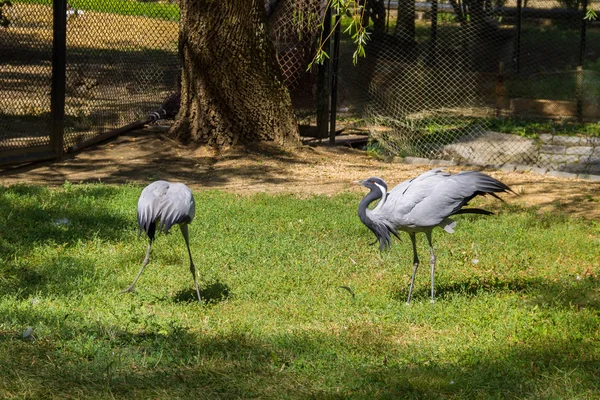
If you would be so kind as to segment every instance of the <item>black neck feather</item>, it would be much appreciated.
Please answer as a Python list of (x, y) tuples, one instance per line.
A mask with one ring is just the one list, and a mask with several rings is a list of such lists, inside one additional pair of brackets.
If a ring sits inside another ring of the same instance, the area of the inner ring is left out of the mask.
[(391, 234), (397, 235), (395, 231), (390, 229), (387, 225), (375, 221), (367, 215), (367, 212), (369, 204), (376, 200), (380, 199), (382, 195), (381, 191), (372, 189), (361, 201), (358, 208), (358, 214), (360, 219), (375, 235), (380, 244), (380, 250), (383, 250), (391, 245)]

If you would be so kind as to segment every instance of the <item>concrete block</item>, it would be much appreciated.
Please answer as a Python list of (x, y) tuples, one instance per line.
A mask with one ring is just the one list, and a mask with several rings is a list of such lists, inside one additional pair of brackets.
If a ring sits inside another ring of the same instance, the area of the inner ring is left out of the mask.
[(539, 163), (544, 164), (560, 164), (575, 163), (579, 162), (579, 158), (583, 156), (576, 155), (556, 154), (540, 154), (539, 159)]
[(566, 150), (566, 154), (569, 155), (589, 155), (593, 154), (594, 150), (594, 148), (593, 147), (585, 146), (574, 146), (572, 147), (567, 147)]
[(414, 157), (404, 157), (403, 162), (407, 164), (424, 164), (426, 165), (430, 163), (430, 160), (426, 158)]
[(552, 143), (553, 135), (551, 134), (540, 134), (538, 135), (541, 142), (545, 144), (550, 144)]
[(544, 165), (552, 164), (554, 162), (553, 157), (553, 155), (547, 154), (540, 154), (538, 159), (538, 163)]
[(507, 171), (510, 172), (515, 171), (516, 167), (516, 165), (514, 164), (504, 164), (497, 168), (503, 171)]
[(519, 137), (519, 136), (494, 132), (486, 132), (474, 138), (469, 136), (465, 136), (453, 143), (444, 146), (442, 153), (445, 158), (452, 159), (462, 163), (469, 163), (482, 166), (488, 165), (505, 164), (517, 164), (524, 163), (531, 158), (531, 154), (536, 154), (540, 143), (536, 140)]
[(570, 164), (577, 163), (578, 163), (581, 156), (577, 155), (553, 155), (553, 162)]
[(555, 145), (576, 146), (580, 144), (581, 144), (581, 140), (582, 138), (575, 136), (566, 136), (554, 135), (552, 143)]
[(585, 137), (587, 138), (582, 138), (582, 144), (585, 144), (591, 146), (596, 146), (600, 147), (600, 137)]
[(548, 171), (548, 169), (547, 168), (537, 167), (532, 167), (531, 170), (531, 172), (542, 175), (546, 174)]
[(540, 153), (553, 154), (565, 154), (566, 150), (566, 146), (552, 145), (542, 145), (540, 148)]
[(530, 165), (516, 165), (515, 171), (523, 172), (527, 172), (532, 171), (532, 170), (534, 167)]
[(577, 175), (578, 178), (588, 180), (596, 181), (600, 181), (600, 175), (591, 174), (587, 173), (581, 173)]
[(589, 164), (600, 164), (600, 154), (596, 155), (586, 156), (581, 156), (579, 160), (580, 163)]
[(430, 160), (430, 165), (437, 166), (455, 166), (458, 164), (454, 161), (452, 160), (448, 160), (432, 159), (434, 160)]

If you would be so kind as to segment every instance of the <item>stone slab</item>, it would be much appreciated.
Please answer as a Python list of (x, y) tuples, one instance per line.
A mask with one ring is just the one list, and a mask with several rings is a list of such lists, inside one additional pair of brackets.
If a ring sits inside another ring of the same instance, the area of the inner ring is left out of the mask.
[(566, 150), (566, 154), (569, 155), (589, 155), (593, 154), (594, 150), (594, 148), (593, 147), (585, 146), (574, 146), (572, 147), (567, 147)]
[(554, 154), (565, 154), (566, 152), (566, 146), (562, 145), (543, 145), (539, 148), (541, 153)]
[(484, 166), (486, 165), (523, 164), (531, 162), (532, 156), (536, 154), (538, 149), (537, 141), (519, 136), (495, 132), (485, 132), (475, 138), (466, 136), (461, 138), (455, 142), (444, 146), (442, 151), (442, 155), (459, 163), (467, 163)]
[(580, 137), (574, 136), (568, 136), (554, 135), (553, 138), (552, 142), (554, 145), (575, 146), (579, 145), (582, 141)]

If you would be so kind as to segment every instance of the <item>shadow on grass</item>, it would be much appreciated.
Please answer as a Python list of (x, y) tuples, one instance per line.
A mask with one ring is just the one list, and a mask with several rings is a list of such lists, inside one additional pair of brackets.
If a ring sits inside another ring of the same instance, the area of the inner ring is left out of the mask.
[(39, 294), (44, 295), (66, 295), (72, 293), (80, 293), (96, 291), (96, 281), (88, 278), (93, 276), (97, 267), (94, 261), (68, 256), (62, 256), (39, 265), (32, 265), (25, 263), (8, 263), (0, 269), (3, 278), (0, 282), (0, 292), (6, 295), (16, 295), (20, 299), (25, 299)]
[[(62, 253), (62, 248), (90, 242), (119, 241), (133, 229), (135, 222), (135, 208), (133, 203), (130, 217), (119, 211), (114, 202), (124, 192), (114, 187), (97, 185), (71, 186), (62, 189), (52, 190), (39, 186), (15, 185), (10, 187), (0, 187), (0, 260), (4, 262), (0, 263), (0, 291), (4, 294), (17, 293), (26, 297), (38, 291), (47, 291), (57, 294), (62, 294), (87, 288), (91, 289), (94, 284), (93, 276), (98, 267), (96, 261), (88, 259), (84, 256), (68, 256)], [(113, 259), (118, 263), (120, 258), (127, 256), (116, 254)], [(30, 255), (36, 251), (40, 256)]]
[[(242, 331), (202, 334), (180, 327), (149, 327), (132, 331), (88, 321), (81, 316), (72, 318), (56, 315), (43, 321), (53, 332), (46, 337), (23, 339), (20, 332), (0, 334), (0, 354), (5, 362), (0, 364), (3, 380), (0, 384), (3, 393), (14, 396), (25, 393), (32, 397), (110, 397), (145, 398), (150, 397), (191, 398), (437, 398), (535, 397), (548, 390), (560, 397), (596, 393), (600, 388), (600, 369), (594, 357), (597, 353), (594, 341), (547, 337), (525, 343), (516, 342), (510, 349), (492, 345), (486, 351), (471, 349), (463, 350), (461, 359), (424, 360), (412, 355), (421, 353), (416, 342), (403, 347), (380, 336), (370, 342), (359, 352), (355, 338), (305, 330), (262, 337)], [(585, 321), (573, 321), (573, 330), (584, 330)], [(44, 318), (33, 314), (29, 318)]]
[[(228, 299), (231, 293), (230, 288), (227, 284), (218, 281), (209, 284), (203, 287), (199, 285), (200, 294), (203, 304), (214, 304)], [(177, 303), (184, 303), (197, 302), (197, 295), (195, 289), (182, 290), (176, 293), (174, 300)]]
[[(0, 230), (0, 235), (4, 240), (3, 245), (10, 247), (0, 249), (6, 252), (12, 247), (26, 250), (45, 242), (52, 242), (60, 244), (71, 244), (76, 241), (94, 236), (106, 240), (120, 239), (126, 229), (131, 227), (134, 218), (129, 219), (114, 210), (114, 205), (109, 205), (110, 200), (123, 193), (119, 188), (101, 185), (73, 186), (64, 190), (50, 190), (46, 187), (23, 185), (19, 184), (8, 187), (0, 187), (0, 216), (3, 220)], [(131, 213), (135, 215), (135, 205), (132, 204)]]
[[(570, 282), (560, 281), (552, 282), (539, 278), (512, 278), (508, 280), (502, 280), (497, 277), (492, 278), (463, 281), (447, 284), (435, 282), (435, 301), (451, 301), (453, 297), (462, 296), (469, 298), (484, 294), (503, 293), (518, 293), (530, 304), (553, 307), (566, 307), (573, 306), (579, 308), (587, 307), (596, 309), (600, 309), (600, 295), (597, 291), (598, 280), (592, 276)], [(429, 301), (431, 294), (429, 286), (413, 290), (412, 301)], [(408, 290), (408, 284), (405, 289), (398, 287), (392, 298), (398, 301), (406, 301)]]

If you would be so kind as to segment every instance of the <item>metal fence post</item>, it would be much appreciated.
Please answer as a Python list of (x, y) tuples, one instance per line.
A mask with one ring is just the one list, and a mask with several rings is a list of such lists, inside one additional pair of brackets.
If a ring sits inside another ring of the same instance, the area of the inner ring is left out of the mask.
[(498, 73), (496, 85), (496, 117), (500, 117), (502, 114), (502, 110), (504, 103), (504, 62), (500, 61), (498, 68)]
[(53, 40), (52, 63), (51, 102), (51, 127), (50, 138), (51, 144), (57, 159), (63, 156), (64, 131), (65, 97), (66, 67), (66, 7), (67, 3), (66, 0), (53, 0)]
[(337, 112), (337, 88), (338, 84), (339, 62), (340, 40), (341, 25), (340, 20), (340, 14), (336, 15), (334, 36), (333, 53), (331, 88), (330, 124), (329, 139), (329, 145), (335, 145), (335, 136)]
[[(318, 138), (324, 138), (328, 137), (330, 101), (330, 93), (329, 76), (330, 64), (329, 57), (325, 57), (322, 64), (318, 66), (317, 87), (317, 132)], [(326, 11), (323, 26), (323, 34), (326, 38), (322, 46), (329, 56), (330, 52), (330, 42), (329, 38), (331, 29), (331, 6), (329, 5)]]
[(520, 64), (521, 42), (522, 18), (522, 0), (517, 0), (517, 20), (516, 27), (517, 31), (516, 38), (516, 45), (515, 45), (513, 61), (515, 71), (519, 74), (520, 68)]
[(431, 25), (430, 42), (431, 40), (430, 47), (430, 65), (434, 67), (436, 63), (437, 41), (437, 30), (438, 8), (438, 0), (431, 0)]
[(582, 5), (581, 29), (580, 34), (580, 48), (579, 61), (579, 65), (583, 67), (585, 59), (586, 37), (587, 20), (584, 19), (588, 5), (588, 0), (583, 0)]

